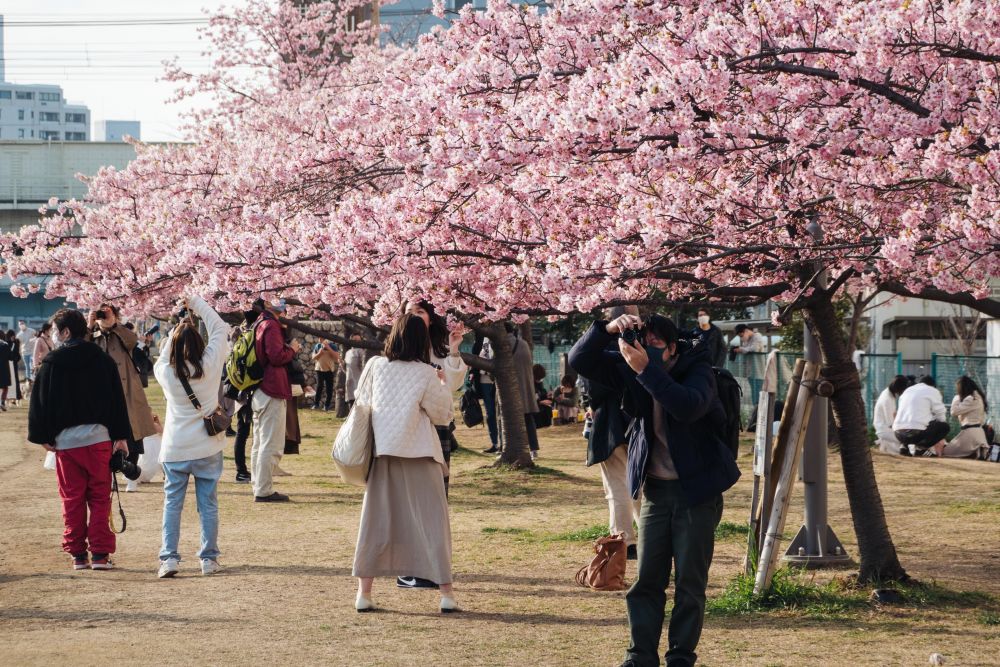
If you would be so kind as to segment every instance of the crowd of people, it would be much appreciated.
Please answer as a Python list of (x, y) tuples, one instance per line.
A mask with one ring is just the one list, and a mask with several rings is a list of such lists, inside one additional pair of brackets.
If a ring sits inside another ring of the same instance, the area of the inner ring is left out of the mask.
[[(165, 478), (158, 577), (171, 579), (181, 571), (180, 525), (187, 488), (193, 479), (201, 531), (198, 559), (203, 576), (220, 571), (218, 488), (227, 434), (235, 435), (236, 482), (252, 484), (254, 503), (284, 503), (290, 499), (274, 487), (283, 454), (296, 452), (299, 440), (296, 400), (306, 379), (297, 359), (300, 347), (284, 319), (284, 302), (258, 300), (235, 331), (198, 295), (183, 300), (177, 323), (164, 335), (154, 361), (151, 330), (139, 337), (113, 304), (103, 304), (86, 315), (62, 308), (37, 332), (21, 330), (31, 342), (31, 356), (13, 330), (0, 341), (0, 374), (16, 374), (15, 352), (31, 371), (28, 439), (53, 452), (64, 521), (63, 547), (76, 569), (111, 570), (117, 541), (111, 525), (113, 470), (127, 471), (144, 451), (144, 439), (159, 438), (153, 455)], [(638, 577), (626, 596), (631, 638), (623, 667), (657, 664), (671, 572), (674, 577), (674, 601), (668, 624), (668, 665), (693, 665), (704, 616), (706, 585), (724, 493), (741, 475), (719, 426), (727, 421), (713, 371), (732, 349), (704, 310), (694, 331), (680, 332), (672, 320), (656, 315), (640, 318), (635, 308), (618, 308), (594, 324), (569, 352), (569, 370), (551, 392), (544, 387), (545, 369), (533, 363), (530, 347), (510, 324), (507, 332), (532, 458), (539, 456), (537, 430), (552, 423), (571, 424), (586, 410), (587, 465), (598, 465), (608, 505), (610, 532), (623, 538), (629, 559), (637, 560)], [(484, 406), (492, 453), (503, 447), (496, 400), (496, 379), (487, 371), (471, 371), (458, 349), (465, 331), (451, 329), (429, 302), (410, 303), (392, 326), (380, 355), (367, 355), (355, 333), (346, 352), (323, 340), (309, 354), (318, 378), (311, 408), (331, 410), (335, 393), (333, 375), (339, 364), (345, 369), (344, 398), (348, 406), (363, 405), (370, 411), (376, 451), (366, 484), (352, 571), (359, 583), (354, 606), (359, 613), (375, 609), (374, 579), (394, 576), (397, 587), (439, 589), (441, 613), (459, 611), (454, 592), (448, 497), (451, 453), (455, 449), (452, 395), (470, 379)], [(978, 456), (985, 445), (986, 395), (970, 377), (960, 377), (950, 411), (962, 428), (949, 442), (945, 406), (932, 378), (913, 380), (899, 375), (885, 388), (874, 410), (879, 449), (893, 454), (950, 457)], [(231, 391), (226, 367), (241, 336), (248, 336), (262, 372), (251, 389)], [(146, 400), (144, 375), (151, 373), (167, 399), (162, 424)], [(757, 349), (759, 333), (744, 329), (736, 353)], [(476, 353), (488, 361), (495, 355), (487, 339)], [(235, 414), (236, 430), (225, 429)], [(245, 457), (252, 431), (250, 462)]]

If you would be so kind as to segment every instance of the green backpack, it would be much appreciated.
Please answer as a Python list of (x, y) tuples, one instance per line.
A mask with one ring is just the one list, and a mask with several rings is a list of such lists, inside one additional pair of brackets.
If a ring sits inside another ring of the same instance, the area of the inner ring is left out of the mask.
[(257, 324), (240, 334), (235, 341), (225, 366), (226, 380), (231, 387), (239, 393), (253, 388), (262, 381), (264, 374), (264, 368), (257, 358), (255, 341)]

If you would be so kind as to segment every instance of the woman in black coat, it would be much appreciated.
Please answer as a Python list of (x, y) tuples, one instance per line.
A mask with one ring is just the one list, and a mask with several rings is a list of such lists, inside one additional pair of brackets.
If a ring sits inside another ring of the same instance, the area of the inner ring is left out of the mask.
[(11, 359), (11, 349), (4, 336), (0, 336), (0, 410), (4, 411), (8, 410), (6, 406), (8, 393), (8, 388), (11, 383), (10, 363)]
[(14, 330), (8, 330), (5, 335), (10, 349), (9, 358), (12, 376), (7, 384), (12, 384), (14, 388), (14, 396), (10, 400), (20, 401), (22, 398), (19, 375), (19, 365), (21, 358), (20, 342), (16, 337)]

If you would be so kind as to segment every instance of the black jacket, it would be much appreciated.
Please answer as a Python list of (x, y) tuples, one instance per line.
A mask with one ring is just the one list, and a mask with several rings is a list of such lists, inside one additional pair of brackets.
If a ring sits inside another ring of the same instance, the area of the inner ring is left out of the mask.
[(587, 402), (591, 410), (593, 422), (588, 442), (587, 462), (588, 466), (606, 461), (617, 447), (626, 443), (625, 434), (628, 418), (621, 410), (622, 395), (620, 390), (616, 390), (598, 382), (587, 379), (585, 375)]
[(714, 376), (707, 348), (700, 346), (692, 347), (681, 340), (679, 357), (668, 373), (652, 363), (638, 376), (626, 364), (620, 353), (606, 350), (615, 337), (606, 332), (606, 322), (598, 321), (570, 351), (569, 363), (578, 373), (591, 380), (623, 393), (623, 409), (631, 419), (628, 435), (629, 459), (629, 482), (633, 497), (637, 497), (646, 476), (649, 462), (649, 443), (654, 442), (652, 413), (655, 399), (664, 409), (667, 444), (685, 496), (691, 504), (699, 504), (729, 489), (741, 477), (734, 458), (724, 441), (725, 411), (717, 396)]
[(720, 368), (724, 367), (729, 347), (721, 330), (715, 324), (710, 324), (710, 328), (706, 330), (701, 329), (700, 326), (694, 328), (690, 335), (691, 342), (696, 347), (702, 347), (708, 350), (710, 363), (715, 367)]
[(130, 439), (132, 434), (123, 390), (115, 362), (94, 343), (78, 340), (74, 340), (46, 355), (35, 377), (29, 409), (28, 441), (39, 444), (54, 444), (56, 436), (65, 428), (86, 424), (101, 424), (106, 427), (112, 440)]

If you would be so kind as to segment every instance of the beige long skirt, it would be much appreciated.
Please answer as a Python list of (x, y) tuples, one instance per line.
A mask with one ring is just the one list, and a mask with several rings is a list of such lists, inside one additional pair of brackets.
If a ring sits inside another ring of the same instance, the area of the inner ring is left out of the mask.
[(360, 577), (397, 576), (415, 576), (443, 584), (451, 584), (451, 535), (442, 466), (430, 458), (406, 458), (381, 455), (375, 459), (364, 497), (352, 576)]
[(963, 458), (975, 456), (980, 448), (987, 446), (987, 442), (984, 430), (980, 427), (961, 430), (956, 437), (945, 445), (943, 456), (951, 458)]

